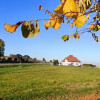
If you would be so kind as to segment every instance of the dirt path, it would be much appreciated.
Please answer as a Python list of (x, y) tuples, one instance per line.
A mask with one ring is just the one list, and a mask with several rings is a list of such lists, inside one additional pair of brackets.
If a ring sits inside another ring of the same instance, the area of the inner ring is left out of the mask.
[(100, 100), (100, 93), (96, 93), (98, 94), (94, 93), (96, 94), (87, 95), (84, 97), (75, 98), (73, 99), (68, 99), (71, 100)]
[(83, 97), (73, 98), (69, 99), (69, 97), (68, 96), (64, 96), (52, 97), (40, 98), (42, 99), (38, 98), (36, 99), (34, 98), (30, 100), (100, 100), (100, 91), (95, 91), (97, 92), (93, 92), (92, 94), (89, 94)]

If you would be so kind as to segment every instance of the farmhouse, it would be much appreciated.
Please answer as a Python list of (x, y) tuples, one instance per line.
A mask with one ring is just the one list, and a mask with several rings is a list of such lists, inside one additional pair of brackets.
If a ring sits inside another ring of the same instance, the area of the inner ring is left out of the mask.
[(81, 61), (77, 59), (77, 58), (72, 55), (70, 55), (63, 60), (62, 61), (62, 65), (69, 66), (80, 66), (81, 64), (80, 63)]

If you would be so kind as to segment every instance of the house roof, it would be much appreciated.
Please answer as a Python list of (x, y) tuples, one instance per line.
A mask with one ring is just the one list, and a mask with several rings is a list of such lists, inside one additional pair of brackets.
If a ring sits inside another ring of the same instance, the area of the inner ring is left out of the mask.
[(77, 58), (72, 55), (70, 55), (63, 60), (61, 61), (64, 62), (65, 62), (65, 59), (69, 61), (67, 62), (81, 62), (81, 61), (77, 59)]

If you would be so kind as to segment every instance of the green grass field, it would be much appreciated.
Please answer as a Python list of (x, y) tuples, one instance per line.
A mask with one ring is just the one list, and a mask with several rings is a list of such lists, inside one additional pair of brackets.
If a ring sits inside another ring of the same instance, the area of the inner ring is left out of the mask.
[[(23, 67), (18, 67), (18, 65), (14, 66), (10, 65), (4, 65), (3, 68), (1, 64), (0, 67), (0, 100), (31, 100), (33, 97), (38, 99), (41, 98), (47, 98), (45, 97), (51, 98), (52, 96), (55, 97), (63, 96), (67, 95), (70, 97), (87, 94), (93, 91), (100, 90), (100, 69), (96, 68), (87, 68), (73, 67), (55, 66), (39, 64), (31, 64), (30, 66), (28, 65), (23, 65)], [(11, 66), (13, 67), (10, 67)]]

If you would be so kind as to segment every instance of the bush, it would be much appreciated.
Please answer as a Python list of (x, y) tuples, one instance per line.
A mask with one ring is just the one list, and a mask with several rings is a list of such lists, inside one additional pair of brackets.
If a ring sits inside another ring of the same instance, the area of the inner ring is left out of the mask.
[(53, 65), (58, 65), (59, 63), (59, 61), (57, 60), (53, 60)]

